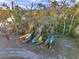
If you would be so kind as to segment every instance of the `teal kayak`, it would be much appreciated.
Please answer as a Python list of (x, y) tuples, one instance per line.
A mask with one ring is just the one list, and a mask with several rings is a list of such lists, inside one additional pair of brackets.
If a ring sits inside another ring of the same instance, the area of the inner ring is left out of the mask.
[(51, 36), (50, 41), (49, 41), (51, 45), (54, 45), (55, 43), (55, 36)]

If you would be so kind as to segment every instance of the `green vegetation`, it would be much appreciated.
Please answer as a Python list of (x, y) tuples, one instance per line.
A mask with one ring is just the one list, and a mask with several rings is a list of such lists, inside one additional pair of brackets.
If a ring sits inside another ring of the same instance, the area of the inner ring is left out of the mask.
[[(9, 8), (5, 10), (1, 8), (0, 9), (0, 26), (1, 28), (5, 28), (7, 25), (7, 29), (6, 29), (8, 33), (9, 32), (12, 32), (17, 34), (17, 35), (21, 34), (20, 35), (26, 34), (24, 33), (33, 32), (31, 31), (38, 29), (36, 28), (40, 27), (40, 24), (45, 26), (47, 27), (43, 30), (50, 32), (48, 31), (54, 31), (56, 34), (61, 35), (59, 34), (73, 37), (75, 37), (79, 36), (79, 4), (75, 4), (75, 5), (70, 7), (65, 5), (65, 3), (62, 4), (64, 5), (58, 5), (58, 4), (57, 2), (53, 2), (50, 7), (46, 7), (44, 4), (40, 3), (37, 4), (37, 5), (39, 9), (40, 10), (33, 9), (33, 6), (31, 6), (31, 10), (27, 10), (29, 9), (25, 10), (23, 9), (17, 5), (18, 6), (13, 7), (13, 2), (12, 5), (12, 9)], [(12, 21), (8, 21), (7, 18), (9, 18), (9, 16)], [(10, 26), (8, 26), (8, 24), (5, 23), (9, 23), (9, 25), (12, 25)], [(12, 28), (9, 30), (7, 30), (8, 28)], [(5, 25), (5, 26), (2, 25), (6, 24)]]

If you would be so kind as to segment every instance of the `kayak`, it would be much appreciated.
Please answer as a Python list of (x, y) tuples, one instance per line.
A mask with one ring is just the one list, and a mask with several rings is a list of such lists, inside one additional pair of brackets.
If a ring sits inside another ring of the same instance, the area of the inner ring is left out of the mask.
[(49, 40), (48, 38), (45, 42), (45, 45), (48, 45), (49, 41)]
[(25, 39), (24, 43), (26, 43), (30, 41), (31, 39), (32, 41), (32, 34), (29, 34)]
[(20, 42), (23, 42), (21, 43), (25, 42), (26, 39), (29, 38), (30, 34), (26, 34), (21, 36), (20, 37)]
[(45, 45), (47, 49), (48, 48), (49, 50), (50, 47), (55, 45), (55, 38), (56, 37), (52, 36), (50, 38), (45, 41)]
[(45, 38), (44, 40), (43, 36), (39, 36), (38, 38), (33, 41), (32, 40), (33, 44), (38, 45), (45, 43)]
[(40, 37), (36, 40), (35, 44), (38, 45), (42, 43), (43, 41), (42, 40), (42, 36), (38, 36)]
[(32, 43), (35, 44), (37, 42), (39, 37), (41, 33), (39, 33), (33, 38)]
[(50, 41), (50, 45), (54, 45), (55, 43), (55, 37), (53, 36), (51, 36)]
[(42, 42), (42, 37), (41, 35), (38, 39), (38, 42)]

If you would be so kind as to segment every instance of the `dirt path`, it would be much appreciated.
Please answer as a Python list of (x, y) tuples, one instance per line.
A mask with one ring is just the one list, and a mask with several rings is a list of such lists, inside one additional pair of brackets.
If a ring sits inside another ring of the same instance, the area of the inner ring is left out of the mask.
[(58, 39), (57, 42), (56, 48), (57, 54), (57, 58), (60, 59), (79, 59), (79, 45), (78, 47), (79, 43), (72, 41), (75, 39), (68, 38), (66, 37), (62, 37)]
[(9, 58), (14, 59), (20, 59), (18, 58), (23, 59), (30, 59), (28, 58), (33, 59), (37, 59), (38, 56), (34, 53), (26, 49), (22, 48), (23, 47), (19, 44), (20, 43), (16, 41), (14, 35), (13, 37), (12, 35), (10, 40), (7, 40), (5, 36), (1, 35), (0, 36), (0, 59), (11, 59)]
[[(28, 43), (28, 46), (27, 44), (25, 48), (32, 51), (37, 54), (41, 56), (41, 59), (79, 59), (79, 43), (73, 41), (73, 39), (65, 37), (61, 37), (57, 39), (56, 42), (55, 48), (51, 50), (49, 50), (43, 47), (43, 48), (38, 46), (34, 47), (33, 45), (29, 45)], [(28, 47), (29, 47), (29, 48), (28, 49)]]
[(20, 48), (19, 43), (18, 45), (18, 41), (17, 43), (14, 38), (10, 40), (7, 40), (6, 37), (2, 36), (0, 36), (0, 49), (11, 48), (11, 47), (14, 48)]
[(65, 37), (61, 37), (56, 40), (56, 42), (55, 49), (49, 50), (47, 49), (43, 46), (33, 46), (32, 44), (28, 44), (24, 45), (19, 44), (19, 42), (16, 42), (16, 41), (13, 36), (11, 40), (6, 40), (6, 38), (1, 36), (0, 37), (0, 50), (7, 48), (17, 48), (21, 49), (22, 48), (30, 51), (40, 56), (41, 59), (79, 59), (79, 43), (71, 41), (73, 40), (73, 39)]

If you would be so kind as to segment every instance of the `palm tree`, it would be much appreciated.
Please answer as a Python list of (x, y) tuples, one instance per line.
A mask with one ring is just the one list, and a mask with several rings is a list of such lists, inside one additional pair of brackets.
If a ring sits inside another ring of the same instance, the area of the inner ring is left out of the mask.
[(5, 3), (3, 3), (2, 6), (5, 7), (7, 8), (5, 9), (9, 9), (9, 6)]
[(38, 7), (41, 8), (45, 8), (46, 6), (42, 3), (38, 3)]
[(14, 7), (14, 1), (11, 1), (12, 10)]

